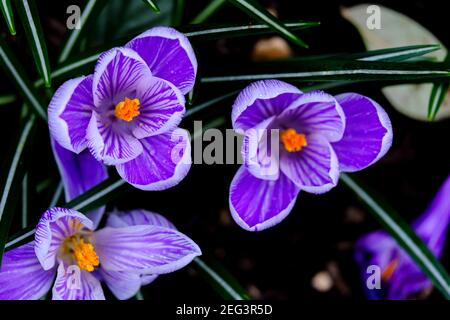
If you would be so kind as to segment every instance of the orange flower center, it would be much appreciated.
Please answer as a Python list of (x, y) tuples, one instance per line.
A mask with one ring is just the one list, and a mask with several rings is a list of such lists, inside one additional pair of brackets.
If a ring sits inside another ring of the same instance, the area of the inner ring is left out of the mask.
[(69, 253), (78, 265), (80, 269), (90, 272), (94, 271), (95, 267), (99, 266), (99, 257), (95, 251), (94, 247), (91, 243), (87, 242), (82, 238), (76, 235), (65, 240), (65, 252)]
[(293, 128), (289, 128), (287, 129), (282, 131), (280, 135), (280, 139), (285, 149), (289, 152), (296, 152), (301, 150), (302, 148), (307, 146), (307, 140), (305, 134), (299, 133), (294, 129)]
[(139, 111), (140, 103), (139, 99), (135, 98), (136, 99), (130, 99), (126, 97), (125, 98), (125, 99), (117, 104), (115, 107), (115, 116), (120, 119), (129, 122), (135, 117), (139, 115), (140, 113)]
[(393, 259), (385, 268), (382, 273), (381, 277), (384, 282), (387, 282), (392, 276), (394, 272), (398, 265), (398, 259)]

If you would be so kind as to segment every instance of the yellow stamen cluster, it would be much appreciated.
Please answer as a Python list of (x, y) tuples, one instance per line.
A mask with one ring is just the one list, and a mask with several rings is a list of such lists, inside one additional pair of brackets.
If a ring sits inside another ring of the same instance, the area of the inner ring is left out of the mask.
[(285, 149), (289, 152), (296, 152), (301, 150), (302, 148), (307, 146), (307, 142), (305, 134), (299, 133), (294, 129), (293, 128), (289, 128), (287, 129), (282, 131), (280, 135), (280, 139)]
[(83, 238), (71, 237), (70, 240), (71, 250), (76, 261), (81, 270), (85, 270), (91, 272), (93, 271), (95, 267), (99, 266), (99, 258), (97, 254), (94, 249), (94, 246), (90, 243), (86, 243)]
[(135, 117), (139, 115), (140, 113), (139, 111), (140, 103), (139, 99), (135, 98), (136, 99), (130, 99), (126, 97), (125, 98), (125, 99), (117, 104), (115, 107), (115, 111), (114, 112), (116, 117), (122, 120), (129, 122)]

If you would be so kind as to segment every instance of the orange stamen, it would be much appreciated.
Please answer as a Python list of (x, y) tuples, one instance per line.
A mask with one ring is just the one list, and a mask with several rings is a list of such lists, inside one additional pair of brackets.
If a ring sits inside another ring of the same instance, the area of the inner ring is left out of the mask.
[(289, 128), (287, 129), (282, 131), (280, 135), (280, 139), (285, 149), (289, 152), (296, 152), (301, 150), (302, 148), (307, 146), (307, 142), (305, 134), (299, 133), (294, 129), (293, 128)]
[(135, 98), (136, 99), (130, 99), (126, 97), (125, 98), (125, 99), (117, 104), (115, 108), (115, 116), (120, 119), (129, 122), (135, 117), (139, 115), (140, 113), (139, 111), (140, 103), (139, 99)]

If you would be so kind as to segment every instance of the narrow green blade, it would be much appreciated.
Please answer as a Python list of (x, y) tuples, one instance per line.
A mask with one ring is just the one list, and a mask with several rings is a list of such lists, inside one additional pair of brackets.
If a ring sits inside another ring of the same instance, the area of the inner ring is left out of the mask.
[(103, 0), (89, 0), (86, 5), (83, 9), (80, 18), (80, 27), (75, 29), (71, 30), (69, 36), (66, 41), (61, 51), (60, 55), (58, 59), (58, 63), (62, 63), (65, 62), (72, 52), (75, 46), (79, 41), (81, 36), (86, 30), (86, 25), (88, 25), (89, 19), (96, 18), (96, 14), (100, 12), (106, 2)]
[(51, 87), (51, 73), (46, 44), (44, 39), (44, 35), (34, 0), (17, 0), (16, 2), (21, 20), (24, 27), (28, 42), (30, 46), (38, 72), (42, 78), (46, 87)]
[(394, 211), (385, 205), (383, 206), (380, 201), (376, 199), (368, 189), (355, 179), (347, 174), (341, 174), (341, 180), (351, 191), (355, 193), (368, 208), (377, 220), (381, 223), (385, 230), (391, 234), (391, 236), (395, 238), (399, 244), (409, 255), (429, 278), (446, 299), (450, 299), (450, 278), (444, 268), (419, 237), (414, 232), (408, 224)]
[(12, 82), (16, 87), (23, 98), (27, 104), (31, 106), (42, 119), (47, 120), (47, 114), (46, 109), (40, 101), (35, 90), (33, 86), (26, 76), (22, 68), (22, 67), (16, 59), (4, 40), (0, 36), (0, 63), (8, 76), (9, 76)]
[(289, 40), (295, 44), (300, 46), (306, 48), (308, 47), (306, 43), (295, 35), (289, 30), (275, 17), (269, 13), (266, 9), (262, 7), (256, 2), (252, 0), (227, 0), (245, 12), (250, 16), (266, 24), (273, 29), (279, 34), (285, 38)]
[(17, 196), (20, 192), (21, 183), (24, 177), (24, 170), (23, 166), (24, 152), (25, 148), (29, 143), (32, 131), (35, 125), (35, 116), (31, 115), (29, 119), (23, 127), (16, 146), (14, 149), (7, 169), (1, 171), (7, 173), (5, 180), (2, 184), (1, 190), (0, 207), (0, 265), (9, 231), (16, 207), (18, 198)]
[[(266, 34), (274, 32), (274, 30), (265, 24), (229, 24), (225, 25), (210, 25), (206, 26), (202, 25), (193, 25), (181, 28), (187, 37), (196, 40), (213, 40), (225, 38), (260, 35), (261, 34)], [(320, 22), (306, 21), (299, 21), (297, 22), (286, 22), (283, 24), (291, 30), (295, 30), (304, 29), (320, 25)]]
[(249, 300), (250, 298), (246, 292), (231, 274), (223, 267), (218, 263), (211, 263), (207, 263), (201, 258), (198, 257), (193, 260), (192, 267), (203, 276), (224, 299), (229, 300)]
[(2, 12), (5, 19), (7, 25), (11, 34), (11, 35), (15, 36), (16, 32), (14, 22), (14, 18), (12, 10), (11, 1), (9, 0), (1, 0), (0, 3)]
[(15, 102), (17, 99), (15, 95), (13, 94), (6, 94), (8, 95), (4, 95), (0, 96), (0, 105), (6, 105)]
[[(444, 101), (448, 93), (450, 86), (450, 81), (444, 81), (442, 82), (434, 83), (433, 86), (429, 101), (428, 112), (428, 117), (429, 121), (433, 121), (436, 117), (436, 116)], [(450, 53), (448, 53), (444, 61), (450, 61)]]
[(158, 14), (160, 13), (160, 9), (156, 2), (151, 0), (143, 0), (144, 3), (154, 12)]
[(264, 70), (265, 73), (214, 77), (203, 77), (201, 82), (208, 83), (238, 81), (252, 81), (264, 79), (288, 79), (292, 81), (322, 81), (341, 80), (364, 81), (408, 81), (417, 80), (422, 82), (439, 79), (444, 79), (450, 76), (450, 69), (448, 63), (417, 62), (398, 62), (364, 61), (328, 60), (309, 61), (297, 61), (293, 63), (289, 61), (280, 61), (261, 64), (258, 70)]
[(199, 24), (203, 23), (212, 15), (218, 10), (222, 7), (226, 0), (213, 0), (191, 21), (191, 24)]

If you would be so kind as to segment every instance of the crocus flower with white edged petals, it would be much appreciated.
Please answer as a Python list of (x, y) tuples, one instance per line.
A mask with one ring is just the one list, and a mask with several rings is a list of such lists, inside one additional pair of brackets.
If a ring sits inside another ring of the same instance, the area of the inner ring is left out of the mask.
[[(363, 281), (365, 286), (368, 277), (367, 268), (372, 265), (377, 266), (381, 269), (381, 289), (365, 290), (369, 299), (378, 299), (401, 300), (418, 296), (431, 288), (432, 284), (429, 279), (409, 256), (390, 235), (383, 231), (375, 231), (361, 238), (355, 245), (355, 258), (361, 268)], [(450, 222), (450, 175), (441, 187), (431, 203), (425, 212), (413, 222), (412, 228), (436, 257), (440, 258), (444, 248), (448, 226)]]
[[(298, 194), (301, 190), (312, 193), (324, 193), (336, 186), (340, 172), (354, 172), (367, 167), (379, 160), (390, 148), (392, 141), (392, 129), (388, 115), (376, 102), (367, 97), (354, 93), (345, 93), (335, 97), (320, 91), (304, 93), (292, 85), (276, 80), (266, 80), (253, 83), (243, 90), (237, 98), (232, 109), (232, 123), (235, 130), (245, 135), (242, 151), (245, 162), (238, 171), (231, 184), (229, 201), (232, 215), (236, 222), (243, 228), (250, 231), (259, 231), (277, 224), (287, 216), (293, 207)], [(273, 141), (274, 134), (278, 139)]]
[(176, 30), (165, 27), (155, 27), (136, 37), (123, 47), (114, 48), (102, 54), (99, 58), (93, 74), (66, 81), (57, 91), (49, 105), (48, 114), (51, 135), (62, 147), (78, 154), (87, 148), (95, 158), (107, 165), (115, 165), (120, 176), (135, 187), (145, 190), (160, 190), (174, 186), (185, 177), (191, 165), (190, 144), (187, 131), (177, 128), (185, 112), (185, 102), (184, 95), (193, 88), (197, 70), (197, 62), (192, 48), (187, 38)]
[(23, 299), (31, 300), (41, 298), (52, 288), (53, 300), (94, 300), (105, 299), (100, 281), (104, 281), (118, 299), (126, 299), (136, 294), (141, 285), (148, 284), (158, 275), (175, 271), (190, 263), (192, 259), (201, 254), (199, 247), (189, 238), (176, 230), (167, 220), (160, 216), (149, 212), (135, 211), (123, 214), (115, 213), (110, 218), (105, 228), (94, 232), (94, 223), (84, 215), (76, 211), (62, 208), (51, 208), (43, 214), (36, 228), (35, 240), (5, 253), (0, 272), (0, 299), (16, 300)]

